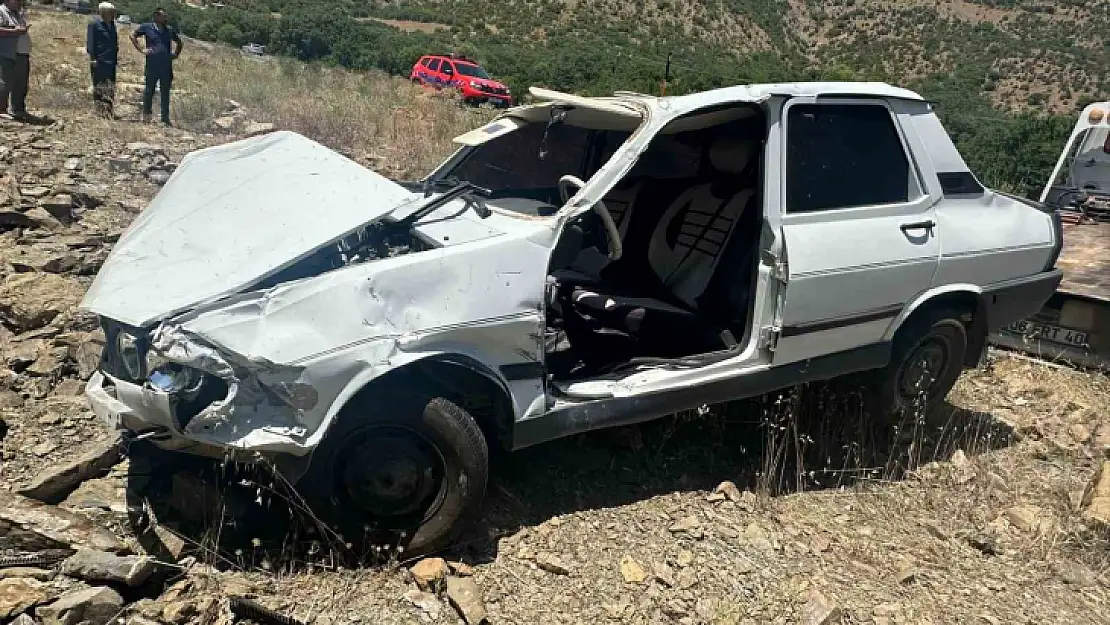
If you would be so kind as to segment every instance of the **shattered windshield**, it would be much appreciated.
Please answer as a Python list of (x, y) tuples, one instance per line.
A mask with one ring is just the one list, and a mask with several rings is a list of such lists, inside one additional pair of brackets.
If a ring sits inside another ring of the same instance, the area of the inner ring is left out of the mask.
[(441, 173), (439, 177), (453, 177), (490, 190), (491, 203), (500, 198), (520, 198), (550, 204), (553, 209), (561, 205), (558, 189), (558, 181), (562, 176), (570, 174), (586, 180), (601, 167), (629, 136), (629, 131), (594, 130), (563, 123), (532, 122), (517, 130), (488, 141), (474, 148), (452, 169)]

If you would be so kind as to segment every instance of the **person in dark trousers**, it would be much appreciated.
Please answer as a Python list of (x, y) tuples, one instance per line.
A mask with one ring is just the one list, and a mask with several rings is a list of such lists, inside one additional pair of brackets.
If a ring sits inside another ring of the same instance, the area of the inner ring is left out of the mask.
[[(170, 94), (173, 78), (172, 62), (180, 55), (183, 45), (182, 40), (174, 29), (168, 25), (168, 16), (163, 8), (157, 8), (154, 13), (152, 22), (141, 24), (131, 35), (131, 43), (146, 57), (145, 66), (145, 86), (143, 98), (143, 122), (149, 121), (152, 113), (153, 94), (157, 85), (160, 93), (161, 120), (164, 125), (171, 125), (169, 114), (170, 102)], [(145, 40), (145, 47), (141, 47), (138, 40), (141, 35)], [(175, 44), (172, 53), (170, 49), (171, 41)]]
[(98, 7), (99, 15), (89, 23), (87, 30), (87, 50), (90, 60), (90, 68), (92, 79), (94, 103), (99, 114), (109, 119), (113, 118), (113, 106), (115, 94), (116, 76), (118, 57), (118, 36), (115, 21), (116, 9), (110, 2), (101, 2)]
[[(22, 0), (4, 0), (0, 6), (0, 116), (25, 121), (32, 119), (26, 109), (26, 100), (29, 84), (31, 41), (27, 19)], [(8, 113), (10, 103), (11, 113)]]

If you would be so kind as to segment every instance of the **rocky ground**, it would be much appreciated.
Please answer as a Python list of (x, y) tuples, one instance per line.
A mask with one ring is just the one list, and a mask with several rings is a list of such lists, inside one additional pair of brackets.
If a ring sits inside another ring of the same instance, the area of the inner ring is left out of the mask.
[[(108, 436), (80, 396), (104, 342), (94, 320), (75, 308), (109, 249), (190, 149), (268, 129), (248, 106), (226, 101), (204, 126), (181, 130), (93, 120), (82, 106), (58, 108), (44, 125), (0, 124), (0, 623), (176, 625), (249, 621), (323, 623), (767, 623), (1110, 623), (1110, 382), (1106, 377), (1000, 355), (961, 379), (940, 422), (908, 424), (894, 433), (868, 423), (846, 402), (815, 386), (616, 432), (577, 437), (515, 454), (496, 467), (484, 518), (458, 548), (440, 558), (413, 562), (394, 552), (375, 567), (343, 568), (330, 556), (326, 541), (280, 524), (281, 487), (251, 482), (227, 500), (211, 496), (198, 469)], [(375, 150), (401, 149), (385, 140)]]

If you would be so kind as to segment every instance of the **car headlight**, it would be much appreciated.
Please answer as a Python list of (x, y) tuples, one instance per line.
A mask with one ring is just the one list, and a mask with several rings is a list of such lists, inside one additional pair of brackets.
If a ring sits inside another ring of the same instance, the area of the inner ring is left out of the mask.
[(154, 349), (149, 349), (146, 356), (146, 371), (148, 371), (148, 382), (155, 388), (164, 392), (174, 394), (184, 392), (191, 392), (198, 389), (203, 379), (203, 374), (198, 370), (169, 360)]
[(469, 82), (470, 87), (477, 89), (478, 89), (482, 86), (478, 82), (473, 80)]
[(142, 372), (142, 362), (139, 349), (139, 342), (138, 338), (121, 330), (117, 335), (116, 342), (116, 351), (120, 361), (126, 373), (133, 379), (140, 379)]

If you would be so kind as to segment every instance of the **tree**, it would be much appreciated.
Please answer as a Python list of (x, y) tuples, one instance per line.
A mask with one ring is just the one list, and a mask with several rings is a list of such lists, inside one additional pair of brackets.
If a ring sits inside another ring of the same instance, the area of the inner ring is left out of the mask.
[(243, 32), (235, 25), (231, 23), (225, 23), (219, 27), (216, 36), (217, 40), (224, 43), (235, 46), (240, 46), (246, 43)]

